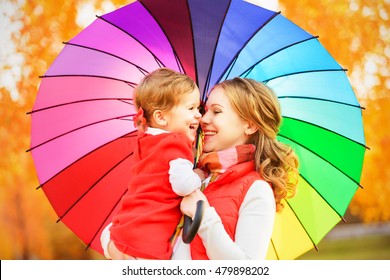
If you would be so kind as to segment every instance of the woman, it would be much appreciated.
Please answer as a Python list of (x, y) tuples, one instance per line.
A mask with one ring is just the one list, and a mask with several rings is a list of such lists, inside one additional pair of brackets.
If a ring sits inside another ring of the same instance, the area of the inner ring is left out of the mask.
[(199, 160), (199, 166), (209, 174), (204, 192), (197, 190), (182, 200), (181, 209), (184, 214), (193, 217), (197, 200), (204, 200), (206, 209), (198, 234), (190, 246), (183, 243), (179, 240), (171, 259), (265, 259), (273, 229), (275, 213), (283, 209), (282, 198), (294, 195), (297, 183), (298, 173), (298, 162), (297, 157), (290, 147), (276, 140), (277, 133), (282, 119), (278, 99), (268, 87), (251, 79), (235, 78), (216, 85), (211, 92), (206, 104), (206, 112), (201, 120), (201, 126), (204, 138), (203, 153)]

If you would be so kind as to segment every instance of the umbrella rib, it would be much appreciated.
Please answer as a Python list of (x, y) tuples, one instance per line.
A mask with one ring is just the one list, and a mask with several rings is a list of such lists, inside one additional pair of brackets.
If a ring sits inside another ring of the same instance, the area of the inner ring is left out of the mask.
[(276, 54), (284, 50), (299, 44), (315, 39), (318, 39), (318, 36), (314, 36), (295, 42), (291, 44), (285, 46), (271, 53), (264, 57), (248, 68), (238, 76), (244, 76), (248, 76), (251, 71), (259, 64), (263, 61)]
[(78, 44), (76, 44), (68, 42), (62, 42), (66, 45), (70, 45), (76, 47), (88, 49), (94, 51), (108, 55), (119, 59), (134, 66), (144, 75), (146, 75), (150, 73), (145, 69), (144, 69), (140, 66), (133, 63), (119, 56), (105, 51), (90, 47)]
[[(185, 70), (180, 61), (174, 48), (172, 43), (167, 35), (165, 31), (160, 24), (160, 23), (150, 11), (142, 2), (143, 1), (140, 1), (141, 5), (147, 10), (150, 16), (154, 19), (155, 23), (157, 23), (161, 30), (165, 36), (165, 37), (169, 43), (170, 47), (171, 47), (174, 54), (176, 63), (178, 67), (178, 69), (182, 69), (185, 73)], [(187, 9), (189, 12), (188, 4), (186, 1), (187, 5)]]
[(43, 183), (36, 187), (36, 190), (43, 188), (46, 184), (52, 180), (61, 173), (68, 169), (69, 167), (78, 162), (89, 155), (97, 150), (103, 146), (111, 143), (119, 139), (123, 138), (132, 137), (136, 137), (136, 135), (130, 135), (134, 133), (134, 130), (133, 132), (127, 133), (112, 140), (108, 142), (103, 145), (98, 147), (81, 157), (71, 164), (63, 169), (47, 180)]
[(114, 210), (120, 202), (122, 197), (128, 192), (128, 189), (126, 188), (122, 195), (119, 198), (116, 203), (115, 203), (113, 208), (111, 209), (106, 217), (103, 222), (97, 230), (93, 236), (91, 240), (87, 245), (86, 249), (84, 250), (88, 250), (94, 240), (99, 232), (102, 228), (105, 223), (113, 212)]
[[(352, 142), (361, 146), (365, 148), (365, 149), (369, 149), (370, 148), (365, 145), (352, 139), (338, 133), (322, 126), (306, 121), (299, 119), (291, 117), (285, 116), (282, 117), (288, 119), (289, 119), (297, 121), (311, 125), (312, 125), (319, 128), (327, 131), (337, 135)], [(283, 136), (286, 138), (289, 138), (287, 137)]]
[(129, 105), (133, 105), (131, 106), (136, 105), (132, 102), (127, 101), (129, 100), (134, 100), (132, 99), (118, 99), (118, 101), (120, 101)]
[(186, 2), (187, 4), (189, 16), (190, 22), (190, 28), (192, 36), (191, 35), (193, 49), (192, 49), (194, 60), (194, 68), (196, 80), (196, 84), (199, 85), (198, 69), (197, 60), (195, 49), (195, 41), (193, 29), (193, 24), (192, 26), (193, 21), (191, 13), (191, 11), (189, 8), (188, 0)]
[(348, 70), (346, 69), (341, 68), (339, 69), (316, 69), (303, 71), (299, 71), (285, 74), (277, 76), (267, 79), (262, 82), (267, 83), (272, 80), (284, 77), (296, 75), (303, 74), (311, 73), (324, 72), (338, 72), (340, 71), (345, 72)]
[(361, 188), (363, 188), (360, 184), (359, 182), (358, 182), (349, 175), (347, 174), (343, 171), (328, 160), (323, 157), (317, 153), (307, 147), (292, 139), (284, 135), (280, 134), (277, 134), (280, 136), (287, 139), (304, 148), (305, 149), (318, 157), (329, 164), (343, 174), (352, 181), (356, 184)]
[[(291, 205), (288, 200), (289, 199), (284, 199), (284, 200), (288, 205), (291, 210), (298, 221), (303, 229), (310, 240), (314, 248), (318, 251), (318, 248), (303, 224)], [(279, 261), (280, 259), (280, 258), (278, 254), (274, 243), (272, 237), (271, 240), (272, 247), (276, 255), (276, 257)], [(300, 176), (306, 181), (307, 181), (310, 186), (314, 189), (312, 185), (300, 174), (299, 176)], [(329, 205), (328, 201), (327, 204)], [(319, 195), (322, 197), (320, 194)], [(332, 208), (334, 211), (333, 207)]]
[[(230, 0), (228, 5), (224, 14), (223, 20), (222, 20), (220, 25), (218, 34), (214, 47), (212, 56), (210, 62), (210, 66), (209, 66), (205, 82), (204, 89), (202, 90), (206, 91), (208, 88), (210, 84), (211, 72), (214, 62), (216, 50), (219, 42), (220, 36), (226, 17), (228, 11), (229, 11), (232, 0)], [(202, 96), (206, 97), (206, 95), (204, 91)]]
[(277, 260), (280, 260), (280, 258), (275, 246), (273, 239), (271, 238), (270, 242), (274, 252), (276, 256)]
[[(293, 208), (287, 199), (285, 199), (286, 202), (289, 206), (291, 210), (294, 214), (296, 218), (299, 222), (306, 233), (306, 234), (309, 238), (312, 243), (314, 248), (318, 251), (319, 251), (317, 246), (304, 225), (303, 224), (301, 220), (298, 216), (296, 212), (295, 212)], [(312, 185), (307, 181), (305, 177), (300, 174), (301, 177), (314, 189)], [(329, 206), (329, 203), (317, 192), (326, 202)], [(336, 212), (332, 206), (331, 208), (340, 216), (338, 217), (343, 218)]]
[[(313, 186), (310, 182), (310, 181), (305, 178), (306, 177), (301, 174), (298, 175), (303, 178), (310, 186), (326, 203), (339, 217), (341, 219), (343, 219), (342, 215), (339, 214), (333, 206), (329, 203), (325, 197), (323, 197), (321, 193), (319, 193), (317, 189), (313, 187)], [(288, 204), (290, 205), (288, 202), (287, 200), (286, 200)], [(292, 210), (293, 208), (291, 208), (291, 206), (290, 207)], [(294, 213), (295, 215), (295, 210)]]
[(65, 217), (66, 213), (67, 215), (72, 208), (84, 197), (103, 179), (106, 176), (114, 169), (118, 166), (133, 154), (133, 152), (132, 152), (129, 154), (117, 163), (105, 173), (85, 192), (61, 215), (57, 221), (57, 223), (62, 220)]
[(153, 57), (157, 63), (158, 65), (159, 63), (160, 67), (164, 67), (165, 65), (157, 58), (153, 52), (140, 41), (122, 28), (109, 21), (104, 18), (100, 16), (95, 16), (99, 19), (111, 25), (119, 30), (123, 32), (135, 40), (147, 50)]
[(136, 115), (134, 114), (128, 114), (130, 115), (125, 115), (107, 119), (91, 123), (88, 124), (71, 130), (56, 136), (39, 144), (32, 147), (25, 152), (29, 152), (41, 146), (57, 139), (66, 135), (74, 132), (78, 130), (83, 129), (90, 126), (105, 122), (113, 120), (119, 120), (127, 118), (125, 117), (130, 117)]
[(131, 86), (137, 86), (137, 83), (132, 82), (120, 79), (117, 78), (104, 76), (87, 74), (58, 74), (54, 75), (47, 75), (39, 76), (39, 78), (47, 78), (66, 77), (85, 77), (98, 78), (114, 80), (116, 81), (123, 82), (130, 85)]
[(355, 105), (339, 101), (327, 99), (321, 98), (312, 97), (304, 96), (278, 96), (279, 99), (290, 99), (288, 98), (295, 99), (303, 99), (314, 100), (328, 102), (344, 105), (353, 107), (358, 108), (363, 110), (366, 108), (359, 106), (361, 105)]
[[(343, 216), (340, 215), (334, 208), (313, 186), (302, 174), (298, 175), (304, 179), (310, 186), (327, 204), (338, 216), (342, 221), (346, 222), (346, 221)], [(286, 201), (290, 208), (293, 212), (297, 219), (300, 223), (312, 242), (316, 250), (319, 251), (318, 248), (308, 233), (306, 229), (299, 218), (294, 210), (294, 209), (289, 202), (287, 198)]]
[[(249, 43), (256, 34), (268, 24), (275, 18), (279, 15), (281, 14), (280, 10), (279, 12), (276, 12), (255, 31), (247, 40), (237, 52), (231, 60), (227, 65), (220, 76), (217, 80), (218, 81), (220, 81), (224, 75), (227, 70), (229, 69), (229, 70), (226, 76), (228, 77), (229, 76), (232, 69), (238, 58), (238, 57), (247, 44)], [(251, 66), (250, 68), (254, 67), (255, 66)], [(273, 54), (277, 52), (277, 51), (273, 53)], [(261, 59), (264, 60), (265, 58)]]
[(133, 103), (127, 101), (131, 100), (130, 101), (134, 99), (130, 98), (93, 98), (95, 99), (90, 99), (80, 100), (64, 103), (54, 105), (42, 108), (25, 113), (27, 114), (31, 114), (40, 112), (46, 110), (53, 109), (59, 107), (71, 105), (79, 103), (89, 102), (98, 101), (119, 101), (124, 102), (130, 105), (133, 105)]

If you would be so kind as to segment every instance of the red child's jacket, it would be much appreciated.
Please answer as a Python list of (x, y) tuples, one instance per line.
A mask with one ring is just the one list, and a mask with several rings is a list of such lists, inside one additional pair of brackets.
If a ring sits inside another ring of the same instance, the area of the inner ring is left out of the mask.
[(124, 253), (134, 257), (152, 259), (170, 259), (172, 252), (170, 240), (181, 217), (180, 204), (182, 198), (173, 192), (169, 179), (169, 162), (174, 159), (183, 158), (193, 162), (192, 145), (186, 136), (175, 133), (167, 133), (152, 135), (144, 133), (138, 137), (138, 143), (133, 156), (134, 160), (130, 171), (131, 175), (128, 191), (122, 199), (120, 211), (114, 217), (112, 226), (110, 230), (111, 238), (118, 249)]

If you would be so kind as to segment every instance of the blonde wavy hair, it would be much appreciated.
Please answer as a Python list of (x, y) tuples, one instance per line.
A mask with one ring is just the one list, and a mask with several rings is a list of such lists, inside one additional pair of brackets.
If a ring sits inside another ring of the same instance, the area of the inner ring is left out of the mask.
[(249, 143), (256, 145), (255, 160), (256, 170), (261, 175), (263, 179), (271, 184), (275, 198), (277, 211), (280, 212), (283, 208), (282, 199), (294, 196), (296, 189), (299, 175), (298, 168), (298, 158), (292, 148), (276, 139), (282, 119), (278, 98), (270, 88), (264, 84), (248, 78), (236, 78), (224, 81), (214, 87), (221, 87), (229, 99), (234, 109), (242, 119), (256, 126), (259, 130), (250, 136)]

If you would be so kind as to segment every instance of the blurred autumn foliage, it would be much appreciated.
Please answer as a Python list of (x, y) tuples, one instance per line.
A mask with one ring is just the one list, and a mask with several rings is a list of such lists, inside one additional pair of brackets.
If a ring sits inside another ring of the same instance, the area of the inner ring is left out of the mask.
[[(61, 223), (56, 223), (57, 218), (49, 203), (42, 192), (34, 189), (39, 185), (30, 154), (25, 152), (29, 148), (30, 130), (30, 116), (25, 114), (32, 108), (40, 81), (39, 76), (43, 75), (63, 47), (62, 42), (72, 39), (83, 27), (80, 23), (80, 11), (94, 15), (96, 11), (107, 12), (132, 1), (75, 0), (61, 1), (48, 1), (40, 0), (18, 1), (8, 1), (7, 5), (17, 6), (17, 13), (10, 16), (11, 21), (21, 29), (13, 32), (12, 40), (16, 49), (12, 51), (22, 58), (20, 70), (17, 74), (8, 60), (0, 63), (0, 75), (16, 79), (16, 97), (9, 86), (0, 85), (0, 219), (1, 223), (0, 238), (0, 259), (98, 259), (103, 258), (91, 250), (85, 250), (85, 245)], [(367, 109), (363, 112), (367, 145), (370, 149), (366, 153), (361, 185), (365, 188), (358, 191), (350, 206), (349, 213), (365, 222), (390, 221), (390, 165), (388, 159), (390, 155), (390, 96), (388, 92), (390, 87), (390, 0), (324, 0), (320, 1), (302, 0), (279, 0), (280, 8), (284, 15), (312, 34), (320, 36), (320, 40), (342, 66), (348, 69), (348, 74), (362, 106)], [(0, 17), (9, 16), (1, 10)]]

